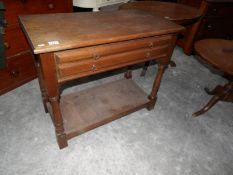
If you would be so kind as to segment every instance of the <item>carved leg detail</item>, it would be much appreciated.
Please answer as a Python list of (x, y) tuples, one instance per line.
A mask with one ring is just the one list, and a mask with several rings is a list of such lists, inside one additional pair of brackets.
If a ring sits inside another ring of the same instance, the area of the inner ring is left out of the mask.
[(193, 116), (196, 117), (206, 112), (219, 101), (225, 101), (232, 102), (233, 100), (233, 84), (231, 81), (223, 86), (217, 85), (211, 92), (209, 89), (205, 88), (205, 90), (208, 94), (213, 95), (214, 95), (208, 103), (208, 104), (204, 106), (201, 110), (194, 113)]
[(128, 69), (124, 76), (126, 76), (124, 77), (128, 79), (132, 78), (132, 66), (128, 66)]
[(206, 104), (208, 105), (206, 105), (200, 110), (196, 112), (191, 116), (196, 117), (206, 112), (217, 103), (220, 99), (220, 97), (218, 96), (213, 96), (209, 102)]
[(59, 105), (59, 97), (54, 97), (49, 99), (52, 107), (53, 109), (53, 117), (54, 115), (53, 120), (54, 122), (56, 135), (58, 144), (60, 149), (64, 148), (68, 146), (66, 135), (64, 132), (63, 121), (61, 114), (60, 108)]
[(147, 70), (150, 63), (150, 61), (149, 61), (145, 62), (145, 63), (142, 70), (140, 75), (141, 77), (145, 76)]
[(220, 91), (224, 90), (223, 89), (223, 87), (219, 85), (217, 86), (212, 90), (207, 89), (209, 88), (204, 88), (205, 92), (210, 95), (214, 95)]
[(167, 66), (159, 64), (158, 67), (158, 71), (156, 76), (155, 79), (151, 93), (148, 98), (150, 99), (150, 103), (148, 104), (147, 109), (150, 110), (154, 108), (157, 98), (157, 93), (159, 89), (162, 77), (165, 70), (165, 67)]

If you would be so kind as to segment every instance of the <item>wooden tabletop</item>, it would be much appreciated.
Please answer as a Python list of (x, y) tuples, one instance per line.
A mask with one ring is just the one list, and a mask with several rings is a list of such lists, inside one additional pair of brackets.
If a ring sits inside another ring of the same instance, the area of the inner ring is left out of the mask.
[(22, 28), (28, 39), (32, 49), (35, 54), (57, 51), (101, 44), (127, 40), (145, 37), (174, 33), (184, 30), (184, 28), (160, 17), (156, 17), (141, 11), (133, 11), (122, 11), (87, 13), (66, 13), (54, 14), (32, 15), (19, 16)]
[(120, 6), (120, 10), (136, 9), (148, 12), (153, 15), (158, 15), (172, 21), (177, 23), (178, 24), (183, 24), (188, 23), (200, 17), (201, 15), (198, 9), (182, 4), (169, 2), (151, 1), (140, 1), (136, 2), (132, 2), (124, 4)]
[(203, 39), (205, 40), (201, 40), (195, 43), (195, 49), (196, 51), (201, 57), (203, 59), (212, 65), (226, 73), (230, 75), (233, 75), (233, 41), (220, 39)]

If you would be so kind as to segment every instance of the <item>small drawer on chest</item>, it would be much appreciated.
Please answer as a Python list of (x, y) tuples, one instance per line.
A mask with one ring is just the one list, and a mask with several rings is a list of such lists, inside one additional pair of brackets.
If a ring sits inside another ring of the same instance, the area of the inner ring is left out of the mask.
[(218, 2), (220, 3), (210, 3), (206, 16), (219, 17), (229, 17), (231, 16), (232, 18), (233, 14), (232, 16), (233, 8), (233, 3), (222, 3)]
[(55, 59), (57, 67), (57, 71), (58, 81), (61, 82), (98, 73), (138, 63), (150, 60), (162, 58), (167, 56), (169, 46), (172, 36), (162, 36), (158, 37), (151, 37), (120, 42), (118, 42), (88, 47), (71, 50), (58, 52), (55, 53)]
[(6, 28), (5, 32), (5, 36), (4, 39), (5, 39), (4, 43), (6, 54), (8, 57), (19, 53), (24, 51), (29, 50), (29, 45), (28, 45), (25, 37), (23, 33), (18, 24), (14, 25), (12, 25)]
[(30, 52), (26, 52), (24, 53), (23, 53), (14, 57), (7, 59), (6, 64), (7, 65), (5, 69), (0, 69), (0, 94), (2, 94), (6, 92), (19, 86), (20, 85), (33, 79), (36, 77), (36, 70), (34, 65), (33, 56)]

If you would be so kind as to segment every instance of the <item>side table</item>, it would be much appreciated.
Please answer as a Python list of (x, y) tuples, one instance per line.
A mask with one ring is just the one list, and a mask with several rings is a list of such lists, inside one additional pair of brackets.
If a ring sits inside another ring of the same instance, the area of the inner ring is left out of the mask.
[[(169, 62), (174, 48), (178, 32), (180, 32), (185, 28), (159, 17), (154, 17), (144, 12), (136, 11), (116, 11), (114, 12), (80, 13), (60, 14), (35, 15), (21, 16), (20, 20), (23, 30), (27, 37), (32, 49), (38, 60), (36, 64), (45, 111), (49, 112), (54, 123), (57, 140), (60, 148), (68, 146), (67, 141), (75, 136), (145, 107), (150, 110), (154, 107), (156, 101), (158, 89), (166, 66)], [(89, 89), (80, 92), (67, 95), (60, 94), (60, 86), (68, 81), (83, 77), (100, 73), (155, 59), (158, 61), (158, 71), (150, 94), (148, 95), (141, 89), (130, 79), (124, 79)]]

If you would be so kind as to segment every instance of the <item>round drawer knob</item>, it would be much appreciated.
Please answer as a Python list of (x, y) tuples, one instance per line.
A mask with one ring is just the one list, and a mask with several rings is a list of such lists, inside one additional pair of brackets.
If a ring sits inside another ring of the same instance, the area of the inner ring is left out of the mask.
[(215, 8), (211, 11), (216, 12), (217, 12), (217, 9)]
[(94, 53), (93, 58), (96, 60), (100, 59), (100, 55), (99, 54), (95, 54)]
[(92, 66), (91, 70), (94, 71), (98, 70), (97, 69), (96, 65), (92, 65)]
[(151, 53), (149, 52), (146, 53), (146, 58), (150, 58), (151, 57)]
[(151, 42), (148, 44), (149, 48), (153, 48), (154, 47), (154, 43), (152, 42)]
[(54, 9), (54, 4), (53, 3), (49, 3), (48, 6), (49, 9)]
[(10, 49), (10, 44), (8, 42), (4, 42), (4, 45), (5, 49)]
[(10, 75), (12, 75), (14, 77), (18, 77), (19, 73), (19, 71), (15, 69), (14, 69), (10, 71)]
[(208, 30), (212, 29), (213, 26), (210, 24), (208, 24), (207, 27), (207, 29), (210, 29)]

